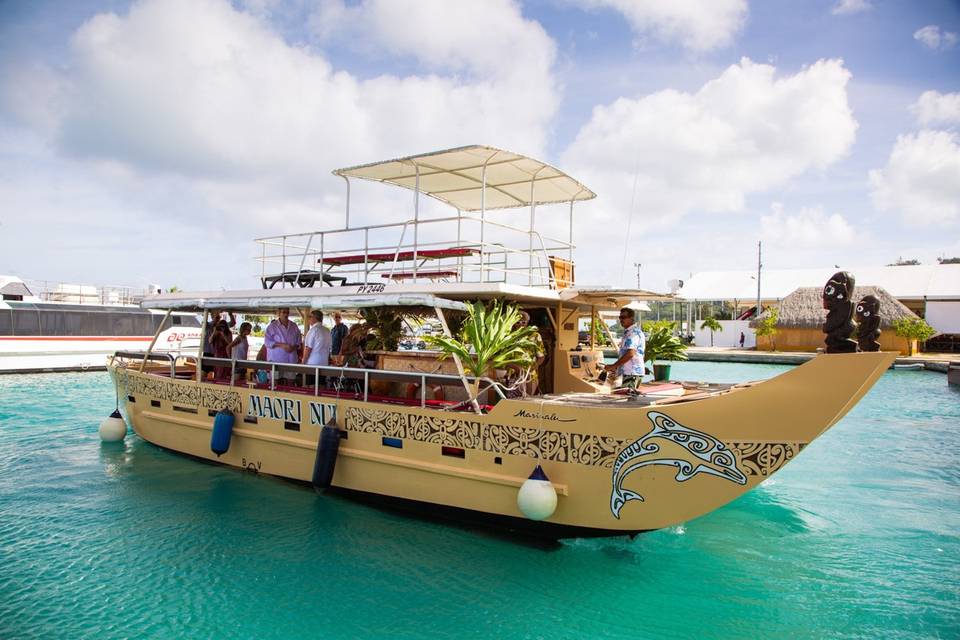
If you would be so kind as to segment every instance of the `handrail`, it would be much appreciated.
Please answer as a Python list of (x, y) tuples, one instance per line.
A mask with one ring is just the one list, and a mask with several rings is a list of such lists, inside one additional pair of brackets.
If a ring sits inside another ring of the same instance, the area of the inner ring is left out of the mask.
[[(324, 273), (335, 270), (338, 275), (352, 275), (364, 284), (370, 284), (372, 274), (380, 274), (391, 279), (398, 270), (402, 251), (413, 251), (413, 255), (426, 248), (449, 246), (450, 241), (435, 240), (420, 243), (416, 231), (422, 225), (457, 224), (458, 236), (457, 246), (467, 246), (479, 249), (479, 264), (474, 257), (466, 259), (458, 257), (456, 267), (461, 281), (466, 273), (479, 273), (479, 282), (488, 282), (487, 272), (505, 274), (505, 282), (514, 277), (526, 275), (527, 284), (534, 286), (554, 286), (556, 282), (549, 267), (549, 257), (552, 252), (574, 251), (575, 245), (571, 242), (544, 235), (534, 229), (523, 229), (514, 225), (461, 214), (462, 215), (423, 219), (414, 219), (356, 227), (262, 237), (255, 241), (261, 244), (260, 261), (264, 272), (266, 263), (279, 264), (284, 274), (290, 257), (299, 254), (300, 260), (292, 287), (296, 286), (307, 262), (319, 256), (321, 264), (319, 270)], [(463, 243), (461, 227), (464, 221), (472, 222), (524, 236), (530, 239), (526, 246), (484, 240)], [(490, 256), (512, 256), (530, 256), (525, 267), (489, 263)], [(360, 252), (363, 256), (363, 263), (338, 264), (326, 265), (324, 260), (339, 256), (349, 256)], [(363, 234), (361, 239), (338, 241), (340, 248), (331, 251), (326, 242), (328, 234), (332, 238), (349, 233)], [(375, 244), (371, 245), (371, 231), (390, 230), (389, 236), (398, 237), (395, 243), (382, 235), (375, 238)], [(382, 262), (372, 262), (369, 258), (372, 253), (392, 254), (392, 258)], [(414, 259), (413, 270), (415, 279), (420, 264)], [(414, 230), (413, 239), (407, 240), (411, 226)], [(317, 235), (320, 243), (319, 252), (315, 248)]]
[(164, 361), (168, 361), (170, 366), (170, 374), (171, 378), (175, 376), (175, 370), (177, 357), (173, 354), (164, 352), (128, 351), (116, 351), (111, 358), (111, 363), (114, 358), (134, 359), (143, 362), (147, 360)]
[[(420, 380), (420, 408), (426, 408), (426, 388), (428, 381), (435, 382), (439, 381), (460, 384), (464, 379), (457, 375), (422, 372), (413, 372), (340, 366), (309, 365), (290, 363), (280, 363), (255, 360), (237, 360), (230, 358), (202, 357), (200, 365), (231, 367), (230, 386), (236, 388), (236, 368), (239, 366), (250, 369), (271, 371), (271, 391), (275, 390), (277, 372), (290, 371), (315, 375), (314, 394), (319, 396), (319, 377), (324, 374), (343, 380), (363, 380), (363, 400), (368, 401), (370, 380), (383, 376)], [(111, 358), (123, 358), (140, 361), (146, 356), (148, 360), (170, 361), (170, 379), (175, 378), (177, 355), (168, 353), (158, 353), (148, 354), (138, 351), (117, 351)], [(488, 377), (464, 376), (467, 381), (487, 385), (477, 390), (482, 393), (491, 389), (502, 399), (507, 399), (499, 383)]]

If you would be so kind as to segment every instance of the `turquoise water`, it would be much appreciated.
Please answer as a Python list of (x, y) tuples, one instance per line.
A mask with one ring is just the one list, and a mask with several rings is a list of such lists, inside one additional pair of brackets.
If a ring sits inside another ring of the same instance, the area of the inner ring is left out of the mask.
[[(960, 632), (960, 391), (948, 388), (944, 374), (895, 370), (886, 374), (852, 413), (770, 481), (723, 509), (678, 527), (630, 539), (575, 540), (547, 550), (492, 535), (389, 513), (338, 498), (318, 496), (308, 488), (194, 461), (160, 450), (130, 435), (121, 445), (100, 445), (97, 423), (113, 409), (114, 397), (106, 373), (0, 376), (0, 638), (291, 638), (561, 638), (722, 637), (957, 638)], [(682, 362), (673, 371), (679, 378), (736, 381), (775, 375), (785, 367)]]

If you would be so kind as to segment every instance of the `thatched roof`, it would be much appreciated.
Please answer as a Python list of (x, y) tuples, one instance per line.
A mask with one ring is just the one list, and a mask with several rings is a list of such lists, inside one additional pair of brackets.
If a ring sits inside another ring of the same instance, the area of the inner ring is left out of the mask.
[[(822, 289), (815, 287), (804, 287), (796, 289), (780, 302), (777, 326), (784, 328), (819, 328), (824, 323), (827, 311), (822, 308)], [(917, 317), (913, 312), (882, 288), (874, 286), (855, 286), (853, 298), (855, 303), (867, 295), (874, 295), (880, 302), (881, 328), (890, 328), (894, 320), (907, 317)], [(766, 317), (769, 312), (765, 311), (760, 317)], [(751, 326), (755, 326), (755, 321), (751, 321)]]

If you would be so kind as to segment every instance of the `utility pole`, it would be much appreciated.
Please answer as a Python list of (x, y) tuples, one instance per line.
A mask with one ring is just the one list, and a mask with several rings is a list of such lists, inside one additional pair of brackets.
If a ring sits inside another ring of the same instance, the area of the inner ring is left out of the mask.
[(636, 274), (637, 280), (637, 289), (640, 289), (640, 269), (642, 265), (641, 263), (637, 262), (633, 263), (633, 264), (636, 269), (637, 275)]
[(762, 253), (762, 241), (758, 241), (758, 261), (757, 284), (757, 304), (756, 309), (757, 309), (755, 317), (758, 318), (761, 312), (761, 277), (762, 263), (761, 259)]

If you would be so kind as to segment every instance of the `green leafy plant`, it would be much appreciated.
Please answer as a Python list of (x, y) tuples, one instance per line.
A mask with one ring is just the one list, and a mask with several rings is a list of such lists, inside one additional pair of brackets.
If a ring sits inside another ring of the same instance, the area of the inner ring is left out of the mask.
[(361, 316), (369, 329), (369, 333), (373, 336), (365, 348), (369, 350), (396, 351), (403, 333), (403, 319), (401, 314), (390, 308), (376, 308), (372, 307), (361, 310)]
[(757, 320), (754, 327), (756, 336), (761, 337), (769, 337), (774, 351), (776, 350), (775, 343), (775, 335), (778, 330), (777, 324), (778, 320), (778, 310), (774, 308), (767, 309), (767, 315)]
[[(478, 301), (469, 307), (459, 335), (447, 336), (426, 336), (426, 342), (441, 352), (441, 359), (454, 355), (459, 358), (468, 374), (477, 377), (482, 377), (497, 369), (503, 369), (513, 365), (528, 368), (534, 365), (538, 346), (534, 339), (537, 329), (531, 326), (513, 329), (520, 318), (520, 311), (514, 305), (504, 305), (498, 300), (488, 307)], [(474, 394), (478, 385), (474, 384)]]
[(723, 329), (718, 320), (712, 316), (707, 316), (703, 321), (700, 327), (701, 330), (707, 329), (710, 331), (711, 347), (714, 346), (714, 332), (722, 332)]
[(674, 335), (675, 323), (671, 321), (652, 321), (643, 324), (646, 334), (645, 361), (654, 362), (658, 360), (687, 360), (686, 350), (687, 346), (678, 336)]
[(593, 335), (595, 346), (612, 346), (607, 332), (603, 329), (602, 325), (605, 321), (598, 315), (594, 317), (593, 328)]
[(901, 318), (893, 321), (893, 327), (895, 334), (911, 341), (910, 350), (910, 354), (914, 352), (912, 341), (924, 342), (938, 333), (938, 332), (922, 319), (918, 317), (909, 317), (907, 318)]

